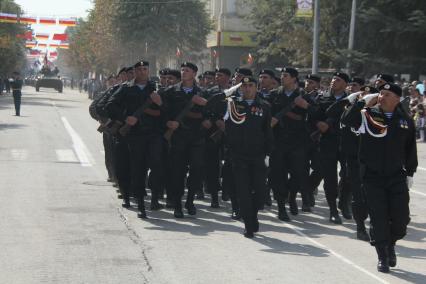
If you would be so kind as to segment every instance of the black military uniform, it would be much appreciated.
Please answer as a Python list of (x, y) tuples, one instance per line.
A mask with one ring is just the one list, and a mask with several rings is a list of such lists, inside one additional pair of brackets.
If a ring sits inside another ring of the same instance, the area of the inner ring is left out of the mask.
[[(151, 102), (150, 97), (151, 93), (156, 90), (155, 82), (147, 81), (145, 85), (137, 85), (134, 79), (130, 84), (125, 85), (113, 94), (105, 105), (111, 119), (123, 121), (130, 116), (136, 116), (138, 120), (136, 124), (131, 127), (127, 135), (118, 134), (118, 142), (122, 151), (122, 157), (118, 157), (117, 166), (117, 175), (120, 184), (120, 176), (128, 177), (130, 172), (130, 185), (125, 184), (123, 191), (124, 207), (130, 207), (129, 198), (131, 193), (135, 194), (138, 199), (138, 217), (145, 218), (146, 216), (144, 202), (146, 173), (149, 168), (158, 173), (158, 179), (161, 179), (161, 157), (162, 153), (161, 134), (161, 127), (164, 122), (161, 118), (161, 112), (159, 108)], [(156, 190), (152, 190), (152, 197), (151, 206), (155, 210), (158, 206), (158, 198)], [(149, 66), (148, 61), (142, 61), (135, 64), (134, 68), (141, 66)], [(146, 106), (149, 106), (142, 112), (139, 111)], [(128, 152), (125, 153), (127, 146)]]
[[(317, 101), (318, 109), (317, 113), (311, 117), (316, 125), (318, 121), (324, 122), (329, 126), (326, 132), (321, 134), (319, 145), (319, 156), (321, 167), (321, 175), (324, 179), (324, 189), (326, 197), (330, 210), (330, 221), (337, 224), (341, 224), (342, 222), (337, 209), (338, 184), (337, 169), (337, 164), (341, 157), (340, 140), (341, 140), (340, 121), (341, 116), (344, 110), (344, 107), (334, 108), (333, 111), (328, 111), (329, 107), (335, 103), (347, 97), (347, 93), (343, 92), (340, 94), (332, 94), (331, 91), (319, 97)], [(349, 75), (338, 72), (333, 75), (348, 83), (349, 81)]]
[[(189, 215), (196, 215), (196, 210), (194, 203), (195, 193), (201, 190), (202, 184), (202, 173), (204, 158), (205, 131), (201, 125), (202, 121), (206, 119), (204, 115), (202, 106), (193, 104), (192, 100), (195, 95), (202, 96), (202, 91), (195, 83), (191, 88), (187, 89), (182, 86), (182, 82), (165, 89), (163, 95), (165, 104), (167, 109), (166, 116), (166, 121), (178, 121), (180, 125), (173, 133), (171, 137), (169, 154), (171, 169), (171, 190), (173, 197), (175, 208), (174, 214), (176, 218), (182, 218), (182, 197), (184, 194), (186, 174), (189, 166), (188, 190), (187, 199), (185, 205)], [(190, 68), (196, 72), (198, 69), (193, 63), (185, 62), (180, 66)]]
[[(307, 112), (312, 111), (313, 102), (306, 98), (310, 102), (310, 106), (308, 110), (295, 106), (294, 100), (302, 94), (298, 88), (287, 93), (283, 86), (271, 92), (269, 100), (272, 105), (271, 109), (272, 117), (276, 118), (278, 122), (273, 129), (275, 141), (275, 147), (270, 160), (271, 174), (270, 174), (272, 189), (277, 200), (279, 212), (278, 216), (280, 220), (289, 221), (285, 206), (285, 199), (289, 199), (291, 213), (295, 215), (298, 213), (298, 207), (295, 199), (298, 191), (302, 193), (303, 211), (310, 211), (307, 181), (308, 176), (307, 159), (308, 135), (306, 121)], [(297, 70), (293, 68), (283, 68), (282, 73), (289, 73), (291, 77), (297, 78), (298, 74)]]
[(16, 116), (20, 116), (21, 100), (22, 94), (21, 89), (22, 91), (23, 81), (19, 78), (19, 74), (18, 72), (14, 72), (13, 74), (13, 78), (10, 83), (10, 87), (12, 88), (12, 92), (14, 101), (15, 111)]
[[(260, 98), (258, 93), (252, 102), (245, 101), (243, 98), (234, 98), (232, 103), (234, 106), (228, 109), (226, 121), (226, 143), (229, 148), (237, 193), (241, 215), (245, 224), (245, 236), (250, 238), (253, 237), (253, 233), (259, 231), (259, 224), (257, 214), (264, 201), (266, 176), (265, 156), (271, 153), (273, 141), (271, 125), (271, 117), (269, 105)], [(256, 82), (254, 78), (245, 76), (242, 80), (243, 83)], [(239, 115), (245, 113), (242, 117)]]
[[(360, 161), (364, 171), (362, 180), (367, 200), (371, 223), (370, 233), (371, 244), (375, 246), (379, 257), (378, 271), (388, 272), (390, 267), (396, 266), (395, 242), (406, 235), (407, 226), (410, 220), (409, 213), (409, 195), (407, 183), (412, 177), (418, 165), (417, 157), (415, 128), (413, 120), (404, 112), (399, 104), (392, 113), (384, 113), (383, 109), (379, 106), (363, 108), (366, 104), (364, 100), (360, 100), (351, 107), (342, 118), (342, 124), (357, 128), (361, 134), (360, 147)], [(386, 83), (380, 87), (380, 91), (387, 90), (398, 96), (403, 95), (400, 87), (392, 83)]]

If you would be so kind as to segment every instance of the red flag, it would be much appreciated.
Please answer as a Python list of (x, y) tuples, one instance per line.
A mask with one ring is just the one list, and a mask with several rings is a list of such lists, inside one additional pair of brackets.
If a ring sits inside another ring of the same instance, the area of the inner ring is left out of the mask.
[(55, 25), (56, 25), (56, 19), (54, 18), (44, 18), (40, 17), (39, 20), (39, 24)]
[(253, 55), (252, 57), (251, 53), (249, 53), (247, 61), (249, 64), (252, 64), (254, 60)]
[(77, 21), (74, 19), (59, 19), (59, 25), (70, 26), (75, 26), (77, 25)]
[(180, 48), (179, 50), (179, 46), (178, 48), (177, 46), (176, 57), (181, 57), (182, 54)]
[(54, 34), (53, 36), (53, 40), (66, 41), (68, 40), (68, 35), (66, 34)]

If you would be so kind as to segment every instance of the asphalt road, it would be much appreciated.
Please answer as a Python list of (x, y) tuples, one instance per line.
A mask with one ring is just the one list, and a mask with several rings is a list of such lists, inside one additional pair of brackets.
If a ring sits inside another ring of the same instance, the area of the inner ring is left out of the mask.
[(344, 221), (343, 226), (328, 223), (328, 211), (322, 190), (318, 194), (319, 201), (312, 214), (298, 214), (291, 223), (284, 223), (275, 218), (278, 209), (274, 206), (260, 213), (261, 230), (252, 241), (242, 236), (243, 227), (241, 222), (231, 220), (229, 205), (222, 203), (221, 209), (210, 209), (209, 200), (197, 201), (198, 215), (180, 220), (174, 219), (171, 211), (148, 212), (150, 219), (143, 221), (137, 218), (135, 210), (122, 209), (113, 187), (106, 180), (101, 134), (96, 131), (97, 124), (88, 114), (89, 101), (86, 95), (65, 88), (63, 95), (47, 89), (37, 93), (27, 86), (23, 91), (21, 117), (14, 116), (13, 101), (9, 94), (0, 97), (0, 283), (426, 283), (426, 144), (418, 144), (420, 166), (414, 180), (414, 187), (411, 191), (411, 221), (407, 237), (397, 245), (398, 266), (388, 275), (376, 272), (376, 252), (368, 243), (356, 240), (353, 221)]

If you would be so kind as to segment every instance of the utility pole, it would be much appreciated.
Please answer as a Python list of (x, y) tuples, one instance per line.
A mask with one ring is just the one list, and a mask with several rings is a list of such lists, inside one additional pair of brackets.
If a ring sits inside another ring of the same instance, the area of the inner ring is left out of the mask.
[(318, 62), (319, 44), (319, 40), (320, 10), (320, 0), (315, 0), (314, 7), (314, 19), (313, 40), (313, 44), (312, 71), (313, 75), (318, 73)]
[[(352, 53), (354, 46), (355, 27), (356, 13), (357, 0), (352, 0), (352, 7), (351, 14), (350, 29), (349, 36), (348, 51)], [(347, 72), (349, 76), (351, 73), (351, 54), (348, 55), (348, 60), (346, 66)]]

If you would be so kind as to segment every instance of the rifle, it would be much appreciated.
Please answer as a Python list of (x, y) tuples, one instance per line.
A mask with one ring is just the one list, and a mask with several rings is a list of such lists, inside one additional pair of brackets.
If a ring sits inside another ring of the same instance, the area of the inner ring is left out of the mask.
[[(183, 120), (183, 118), (187, 115), (194, 105), (194, 104), (191, 99), (185, 106), (184, 108), (178, 115), (175, 119), (175, 121), (179, 122), (179, 124), (181, 124)], [(171, 143), (171, 140), (172, 136), (174, 133), (175, 129), (168, 128), (164, 134), (164, 137), (170, 146)]]
[(120, 128), (123, 124), (121, 121), (108, 119), (108, 121), (107, 122), (100, 125), (97, 130), (101, 133), (105, 132), (105, 133), (116, 136)]
[[(147, 109), (151, 106), (152, 102), (153, 101), (149, 98), (147, 98), (143, 105), (138, 108), (132, 115), (132, 116), (136, 117), (140, 117), (146, 109)], [(122, 137), (125, 137), (130, 131), (132, 127), (132, 126), (126, 123), (124, 125), (120, 127), (118, 131)], [(148, 94), (150, 94), (155, 91), (155, 88), (153, 88), (153, 90)]]

